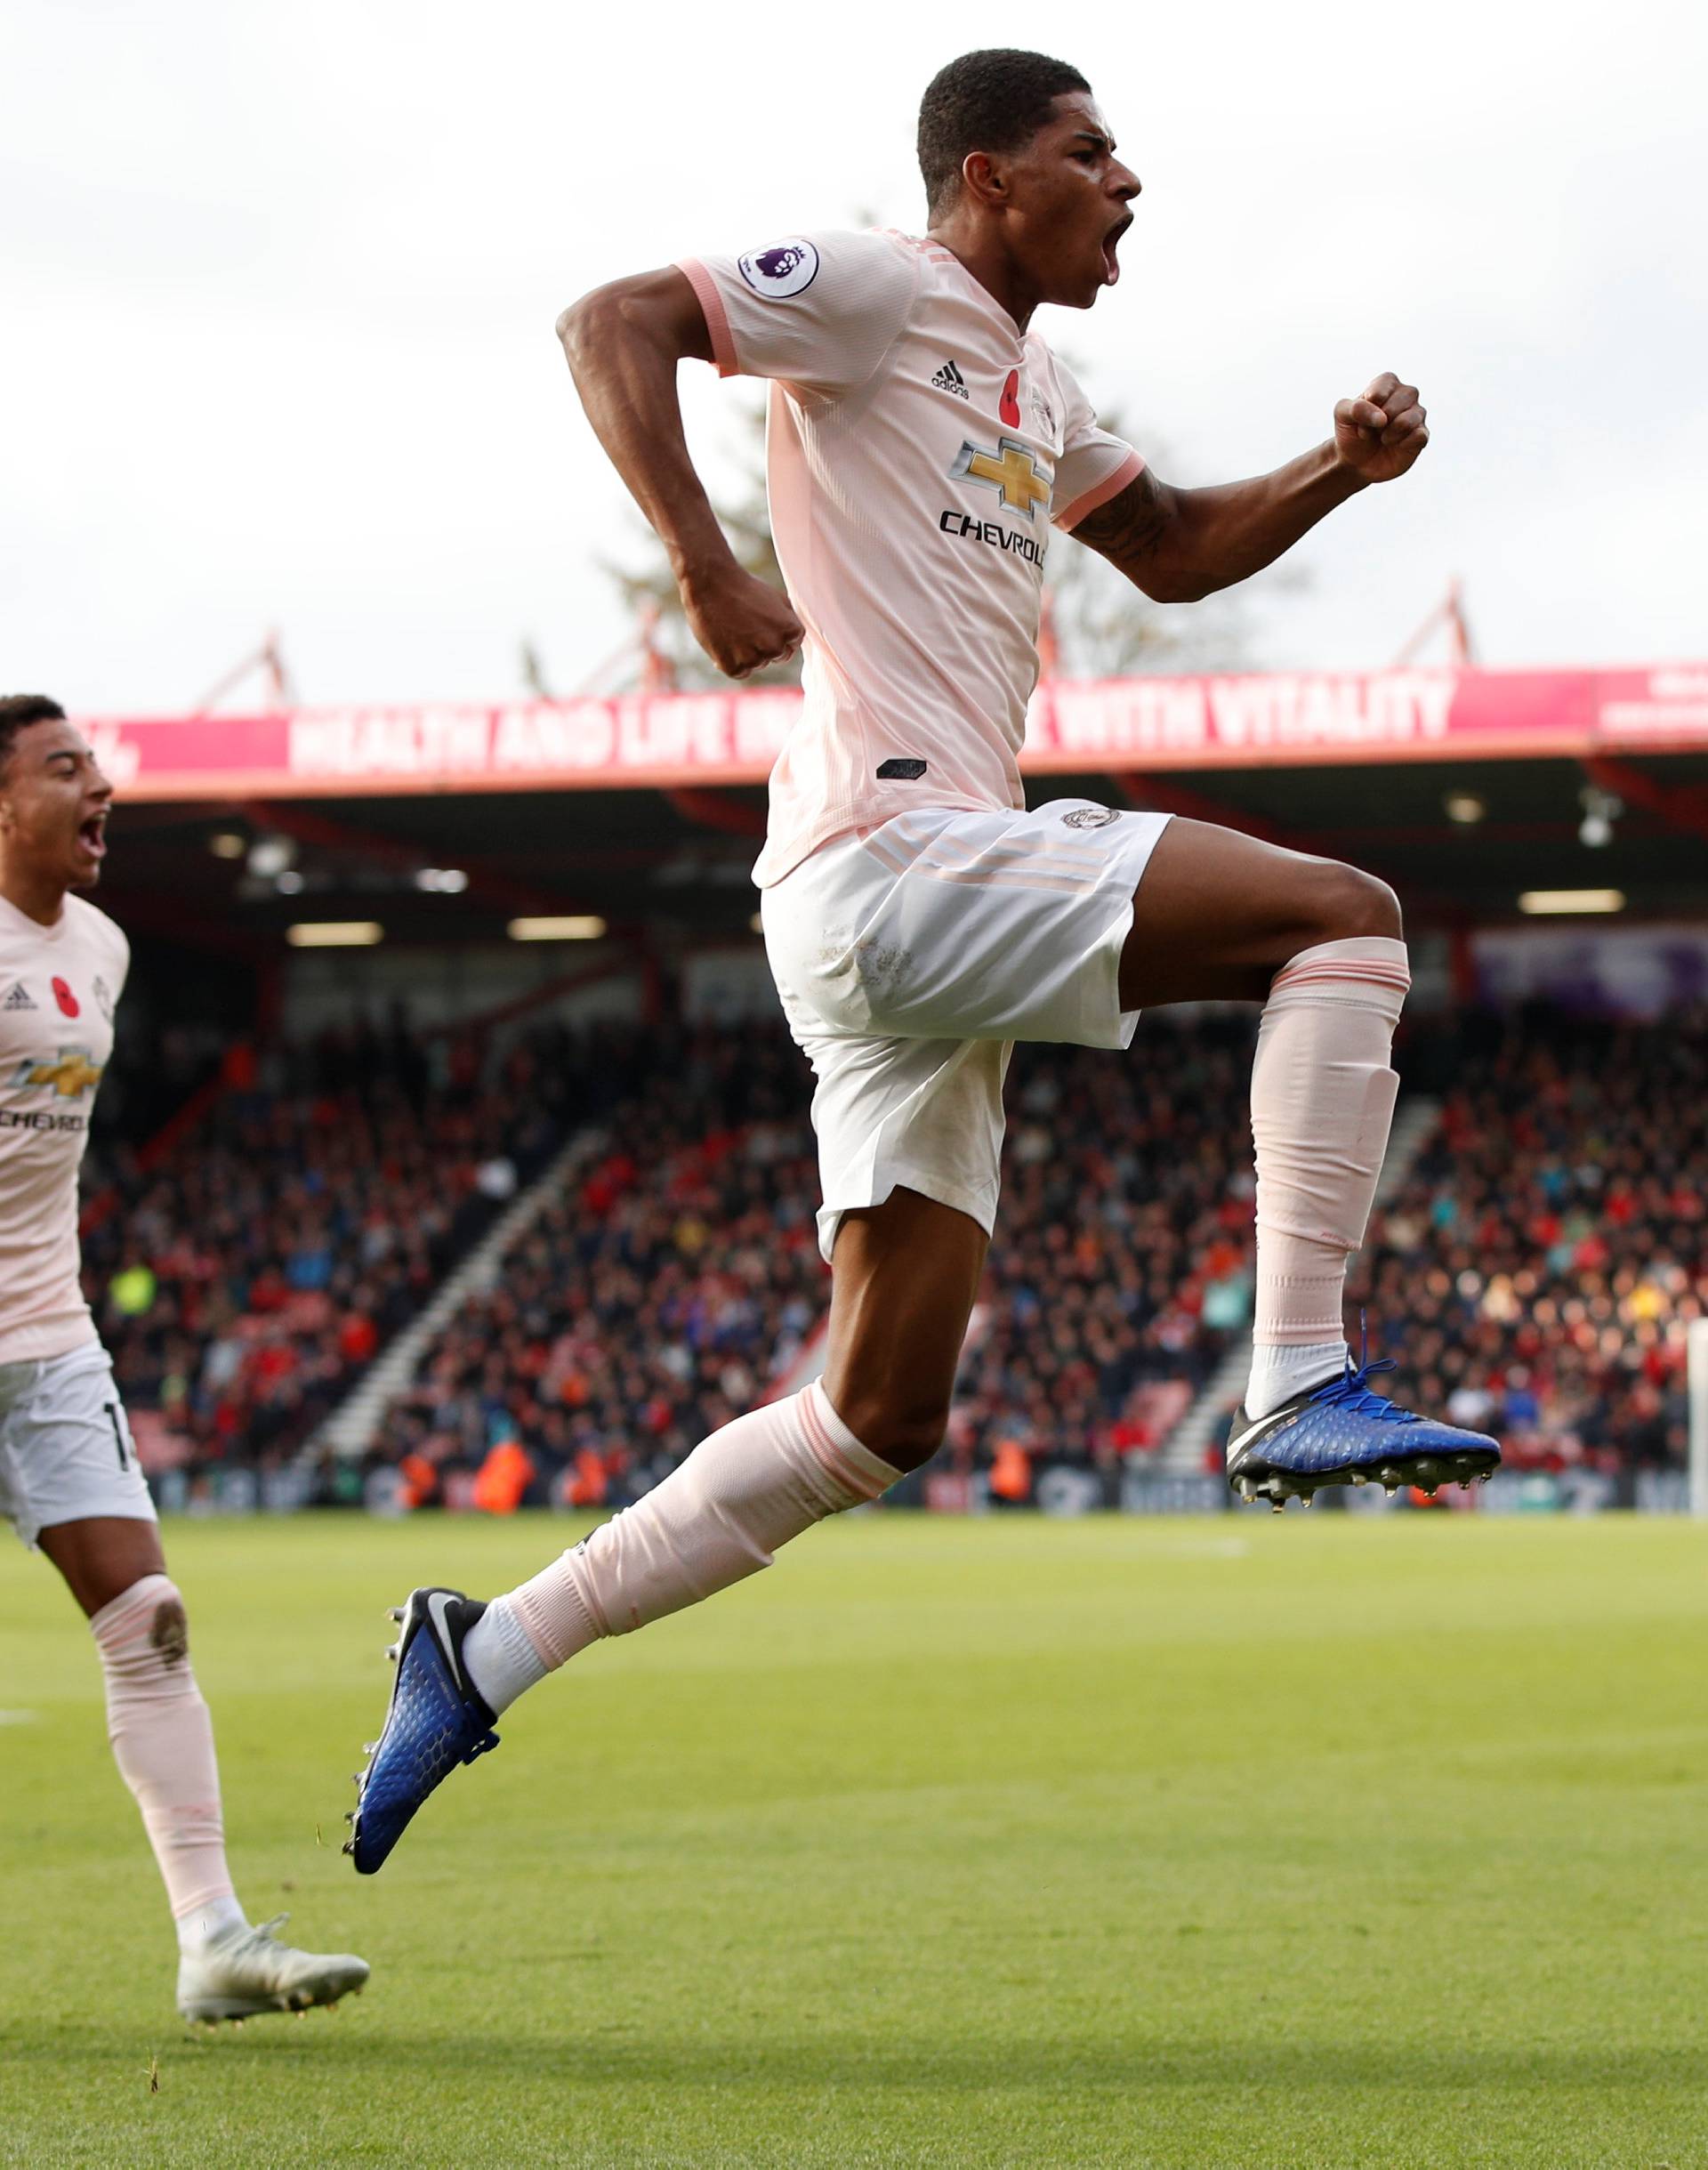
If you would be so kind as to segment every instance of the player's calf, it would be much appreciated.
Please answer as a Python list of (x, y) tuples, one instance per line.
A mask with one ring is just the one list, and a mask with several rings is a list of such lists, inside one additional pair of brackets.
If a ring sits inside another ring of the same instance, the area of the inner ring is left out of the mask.
[(221, 1796), (211, 1719), (189, 1658), (189, 1623), (180, 1592), (165, 1574), (142, 1577), (93, 1616), (91, 1625), (104, 1674), (109, 1740), (118, 1769), (139, 1807), (177, 1920), (211, 1903), (232, 1901), (233, 1892), (224, 1851)]
[(600, 1638), (627, 1633), (705, 1599), (769, 1565), (777, 1549), (826, 1517), (875, 1498), (902, 1473), (863, 1446), (816, 1383), (797, 1394), (737, 1419), (706, 1440), (665, 1481), (516, 1589), (484, 1607), (450, 1590), (416, 1590), (399, 1614), (399, 1669), (384, 1726), (360, 1787), (349, 1851), (361, 1874), (377, 1870), (427, 1797), (454, 1770), (498, 1745), (493, 1721), (517, 1696)]

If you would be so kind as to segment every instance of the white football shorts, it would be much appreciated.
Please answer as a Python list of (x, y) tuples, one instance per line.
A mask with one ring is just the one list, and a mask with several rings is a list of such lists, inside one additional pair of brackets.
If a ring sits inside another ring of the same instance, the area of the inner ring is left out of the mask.
[(156, 1521), (155, 1508), (141, 1472), (106, 1350), (96, 1341), (68, 1353), (42, 1359), (0, 1364), (0, 1514), (10, 1520), (22, 1540), (33, 1547), (43, 1528), (98, 1516)]
[(842, 1214), (883, 1202), (897, 1187), (909, 1188), (967, 1214), (990, 1232), (996, 1211), (1003, 1131), (1003, 1085), (1013, 1042), (1060, 1042), (1115, 1049), (1130, 1045), (1140, 1013), (1119, 1010), (1118, 971), (1134, 896), (1168, 816), (1060, 800), (1030, 811), (920, 811), (824, 845), (761, 897), (769, 959), (791, 1031), (817, 1074), (813, 1109), (825, 1202), (818, 1217), (820, 1248), (828, 1260)]

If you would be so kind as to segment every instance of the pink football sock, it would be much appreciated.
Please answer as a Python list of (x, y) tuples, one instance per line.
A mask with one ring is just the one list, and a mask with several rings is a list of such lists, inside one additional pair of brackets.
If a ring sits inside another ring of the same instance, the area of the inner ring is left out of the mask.
[(1276, 977), (1262, 1014), (1252, 1083), (1252, 1122), (1256, 1151), (1257, 1252), (1253, 1375), (1245, 1403), (1247, 1416), (1261, 1418), (1301, 1390), (1330, 1377), (1344, 1363), (1343, 1289), (1349, 1255), (1362, 1243), (1392, 1119), (1398, 1080), (1389, 1064), (1392, 1040), (1410, 978), (1403, 941), (1361, 936), (1319, 945), (1300, 953)]
[(186, 1619), (179, 1591), (165, 1574), (143, 1577), (93, 1616), (91, 1623), (105, 1677), (109, 1738), (121, 1775), (136, 1799), (166, 1888), (173, 1914), (181, 1924), (203, 1911), (230, 1920), (236, 1901), (224, 1853), (221, 1797), (210, 1715), (189, 1661)]
[(702, 1600), (769, 1565), (776, 1549), (824, 1518), (876, 1497), (903, 1473), (866, 1450), (843, 1424), (816, 1382), (799, 1393), (737, 1418), (705, 1440), (659, 1485), (530, 1580), (492, 1604), (465, 1646), (470, 1669), (483, 1695), (498, 1684), (481, 1663), (481, 1645), (504, 1635), (508, 1618), (520, 1625), (544, 1670), (555, 1669), (596, 1639), (632, 1631)]

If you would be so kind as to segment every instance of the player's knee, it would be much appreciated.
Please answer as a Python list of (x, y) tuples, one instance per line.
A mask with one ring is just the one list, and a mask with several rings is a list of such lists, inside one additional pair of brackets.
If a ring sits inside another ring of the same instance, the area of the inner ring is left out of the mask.
[(1311, 911), (1317, 942), (1366, 937), (1402, 940), (1403, 922), (1399, 901), (1390, 884), (1359, 868), (1340, 862), (1324, 861), (1312, 875)]
[(162, 1599), (156, 1608), (149, 1633), (150, 1646), (157, 1652), (163, 1664), (169, 1667), (182, 1662), (188, 1654), (189, 1644), (187, 1615), (181, 1598), (175, 1593)]
[(946, 1437), (949, 1412), (947, 1404), (874, 1393), (864, 1397), (857, 1393), (849, 1397), (852, 1407), (839, 1411), (858, 1440), (873, 1454), (904, 1473), (920, 1469), (937, 1454)]
[(888, 1427), (880, 1427), (885, 1442), (871, 1450), (904, 1474), (921, 1469), (935, 1456), (944, 1442), (947, 1428), (947, 1411), (926, 1419), (900, 1420)]

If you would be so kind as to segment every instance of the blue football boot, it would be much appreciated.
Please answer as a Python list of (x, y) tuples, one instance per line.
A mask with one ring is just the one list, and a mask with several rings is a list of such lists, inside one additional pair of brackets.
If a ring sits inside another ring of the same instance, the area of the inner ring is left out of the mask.
[(343, 1851), (352, 1856), (359, 1874), (372, 1875), (383, 1865), (417, 1810), (450, 1771), (497, 1746), (494, 1714), (476, 1690), (463, 1659), (463, 1642), (487, 1608), (448, 1588), (417, 1588), (391, 1617), (402, 1624), (399, 1642), (391, 1651), (398, 1668), (384, 1725), (378, 1741), (368, 1744), (371, 1763), (358, 1778), (359, 1805), (348, 1819), (353, 1829)]
[(1229, 1487), (1246, 1503), (1266, 1498), (1280, 1513), (1289, 1496), (1301, 1496), (1308, 1506), (1316, 1491), (1328, 1486), (1381, 1483), (1390, 1494), (1402, 1486), (1417, 1486), (1432, 1496), (1441, 1484), (1486, 1479), (1500, 1463), (1501, 1450), (1494, 1439), (1421, 1416), (1368, 1389), (1370, 1375), (1395, 1368), (1391, 1359), (1352, 1366), (1349, 1355), (1342, 1376), (1298, 1393), (1261, 1420), (1250, 1420), (1243, 1407), (1234, 1414), (1226, 1454)]

